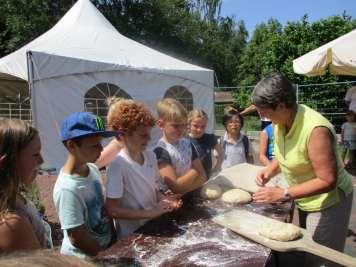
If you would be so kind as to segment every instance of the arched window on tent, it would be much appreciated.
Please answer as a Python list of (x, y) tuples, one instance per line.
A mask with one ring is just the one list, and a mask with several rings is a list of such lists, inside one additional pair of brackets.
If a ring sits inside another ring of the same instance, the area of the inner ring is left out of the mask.
[(96, 115), (101, 117), (106, 123), (106, 116), (108, 111), (108, 107), (106, 101), (108, 97), (119, 97), (127, 99), (132, 99), (132, 97), (126, 92), (124, 90), (113, 84), (107, 83), (99, 83), (87, 91), (84, 97), (84, 110), (92, 113)]
[(193, 108), (193, 96), (191, 92), (186, 88), (182, 86), (173, 86), (167, 90), (164, 96), (164, 98), (172, 98), (177, 100), (185, 107), (188, 112), (192, 110)]

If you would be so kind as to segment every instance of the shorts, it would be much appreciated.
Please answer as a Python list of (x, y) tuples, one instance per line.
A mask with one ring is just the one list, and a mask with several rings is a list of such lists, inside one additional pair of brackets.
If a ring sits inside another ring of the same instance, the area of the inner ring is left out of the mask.
[(352, 141), (354, 140), (350, 141), (344, 140), (343, 144), (343, 148), (346, 149), (355, 150), (356, 148), (356, 141)]

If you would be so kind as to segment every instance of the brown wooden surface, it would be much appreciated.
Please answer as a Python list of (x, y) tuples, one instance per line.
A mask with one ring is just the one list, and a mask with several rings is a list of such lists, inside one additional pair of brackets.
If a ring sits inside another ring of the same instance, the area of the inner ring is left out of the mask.
[(271, 250), (259, 244), (252, 242), (213, 222), (212, 217), (223, 212), (236, 209), (244, 209), (257, 212), (284, 221), (290, 221), (291, 203), (278, 204), (258, 204), (236, 205), (226, 204), (219, 200), (210, 201), (201, 199), (197, 197), (191, 199), (188, 195), (185, 199), (184, 205), (180, 210), (151, 221), (142, 227), (135, 233), (117, 242), (111, 247), (99, 255), (96, 260), (104, 264), (116, 264), (140, 266), (238, 266), (267, 266), (271, 256)]
[(244, 210), (232, 210), (226, 213), (218, 215), (212, 219), (213, 221), (236, 232), (238, 234), (274, 250), (282, 252), (289, 251), (303, 251), (311, 253), (335, 262), (345, 266), (349, 266), (356, 267), (356, 259), (342, 253), (316, 243), (312, 239), (311, 235), (303, 229), (301, 229), (302, 237), (293, 241), (283, 242), (267, 238), (258, 234), (258, 229), (261, 224), (268, 222), (275, 222), (274, 219), (252, 212)]

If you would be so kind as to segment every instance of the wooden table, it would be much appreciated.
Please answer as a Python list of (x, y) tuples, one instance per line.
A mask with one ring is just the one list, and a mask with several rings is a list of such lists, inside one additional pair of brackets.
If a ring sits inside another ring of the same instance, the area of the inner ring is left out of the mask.
[(104, 264), (118, 264), (114, 266), (232, 266), (236, 267), (255, 266), (267, 266), (271, 264), (272, 250), (243, 238), (233, 232), (218, 225), (211, 221), (211, 216), (233, 209), (244, 209), (278, 219), (282, 221), (290, 222), (293, 206), (291, 202), (275, 204), (259, 204), (253, 203), (245, 205), (233, 205), (224, 203), (220, 200), (209, 201), (196, 197), (186, 196), (183, 207), (175, 212), (164, 215), (147, 223), (133, 234), (117, 242), (111, 247), (99, 255), (96, 260)]

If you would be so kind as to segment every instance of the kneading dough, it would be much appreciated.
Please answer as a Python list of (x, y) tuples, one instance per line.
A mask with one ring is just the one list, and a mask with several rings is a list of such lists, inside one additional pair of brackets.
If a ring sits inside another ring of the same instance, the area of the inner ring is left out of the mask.
[(270, 239), (281, 241), (291, 241), (296, 239), (301, 236), (301, 232), (300, 228), (290, 223), (286, 223), (275, 221), (277, 222), (266, 222), (260, 225), (258, 230), (259, 234), (266, 237)]
[(219, 185), (215, 184), (208, 184), (203, 186), (200, 193), (201, 193), (201, 197), (207, 199), (215, 199), (220, 197), (222, 193), (222, 189)]
[(250, 202), (252, 199), (250, 193), (249, 193), (246, 191), (239, 189), (232, 189), (227, 191), (222, 195), (223, 196), (221, 198), (224, 202), (238, 204), (242, 204)]

